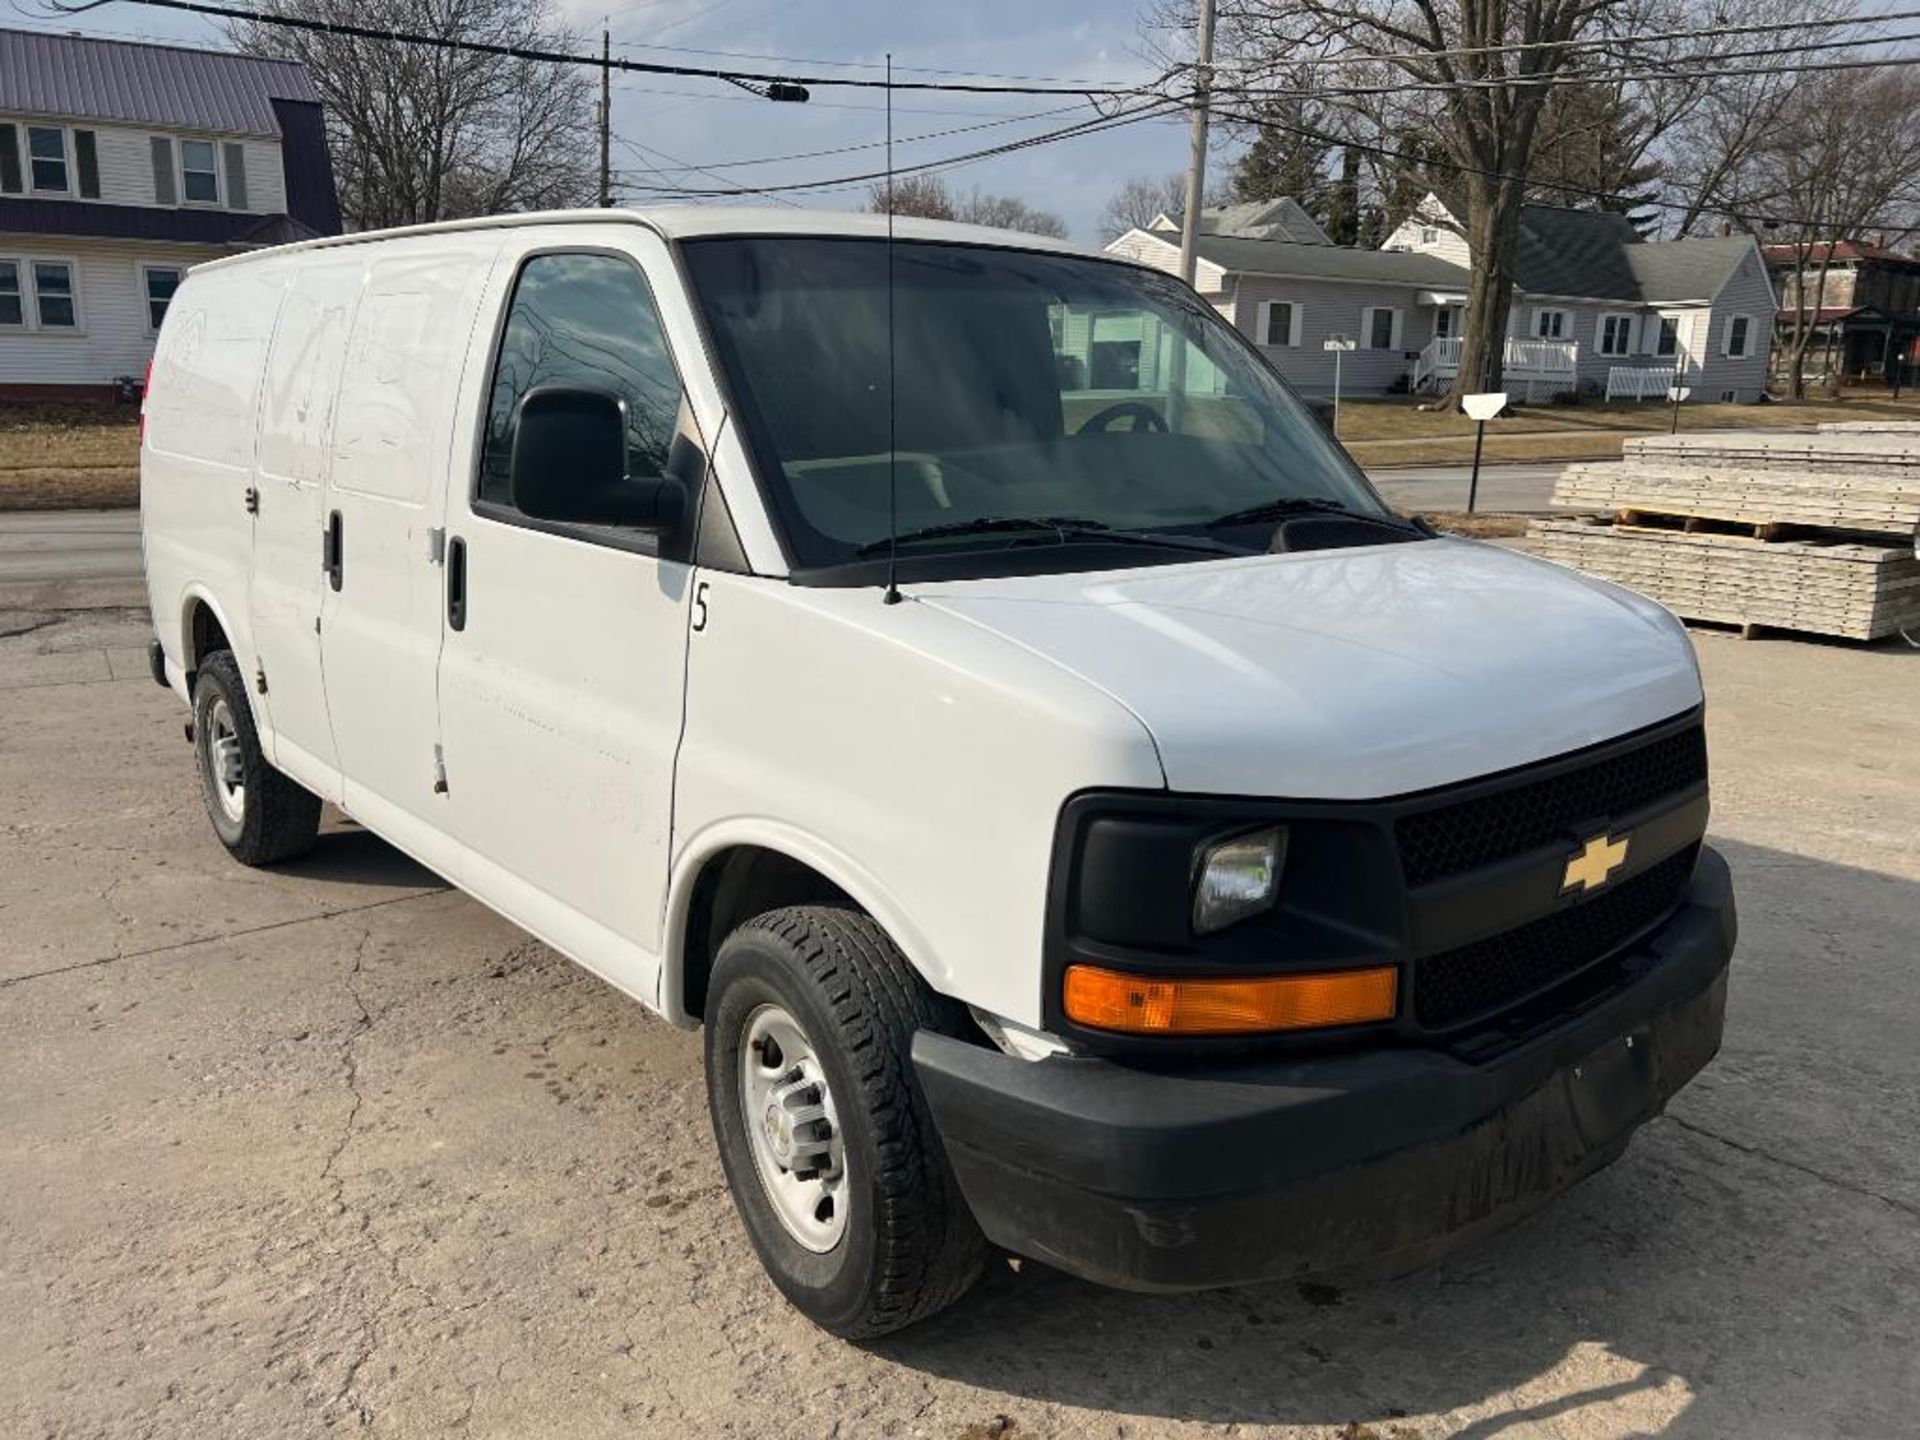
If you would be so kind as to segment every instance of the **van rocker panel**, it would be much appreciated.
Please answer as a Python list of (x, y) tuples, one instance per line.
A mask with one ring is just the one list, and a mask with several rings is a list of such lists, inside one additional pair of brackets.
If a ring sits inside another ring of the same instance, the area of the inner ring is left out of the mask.
[(1737, 920), (1727, 864), (1705, 848), (1685, 900), (1672, 917), (1637, 946), (1635, 979), (1569, 1020), (1483, 1063), (1471, 1064), (1439, 1049), (1397, 1046), (1174, 1068), (1078, 1057), (1028, 1061), (924, 1031), (914, 1037), (914, 1065), (965, 1196), (987, 1236), (1003, 1247), (1100, 1283), (1142, 1291), (1197, 1289), (1354, 1268), (1407, 1270), (1521, 1217), (1619, 1156), (1636, 1130), (1718, 1052)]

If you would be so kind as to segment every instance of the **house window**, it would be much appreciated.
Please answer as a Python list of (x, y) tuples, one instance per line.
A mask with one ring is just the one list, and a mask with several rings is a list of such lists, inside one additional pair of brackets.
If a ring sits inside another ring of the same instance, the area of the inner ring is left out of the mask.
[(182, 272), (177, 266), (145, 266), (141, 269), (150, 329), (157, 332), (161, 326), (169, 304), (182, 278)]
[(32, 189), (36, 191), (62, 193), (69, 191), (68, 165), (64, 130), (58, 128), (30, 126), (27, 131)]
[(1745, 358), (1750, 354), (1752, 323), (1751, 317), (1744, 315), (1729, 316), (1725, 350), (1725, 354), (1732, 358)]
[(66, 262), (34, 261), (32, 266), (37, 324), (42, 329), (77, 329), (78, 319), (72, 266)]
[(23, 327), (25, 322), (21, 269), (19, 262), (11, 260), (0, 260), (0, 327)]
[(1421, 244), (1430, 245), (1437, 243), (1438, 235), (1437, 227), (1423, 227), (1420, 232)]
[(1260, 339), (1262, 344), (1268, 346), (1293, 346), (1298, 343), (1295, 328), (1296, 306), (1291, 302), (1276, 301), (1265, 304), (1265, 320)]
[(1673, 357), (1678, 353), (1678, 318), (1669, 316), (1661, 316), (1655, 351), (1658, 356)]
[(219, 187), (216, 148), (212, 141), (184, 140), (180, 143), (182, 194), (187, 203), (217, 204), (219, 200)]
[(1366, 348), (1376, 350), (1391, 350), (1396, 348), (1399, 328), (1399, 312), (1391, 307), (1369, 307), (1363, 310), (1363, 330)]
[(1567, 311), (1559, 309), (1538, 309), (1535, 313), (1534, 337), (1541, 339), (1557, 340), (1565, 338), (1569, 323), (1569, 316)]
[(1624, 356), (1631, 353), (1633, 316), (1629, 314), (1609, 314), (1601, 316), (1598, 339), (1600, 354), (1608, 356)]

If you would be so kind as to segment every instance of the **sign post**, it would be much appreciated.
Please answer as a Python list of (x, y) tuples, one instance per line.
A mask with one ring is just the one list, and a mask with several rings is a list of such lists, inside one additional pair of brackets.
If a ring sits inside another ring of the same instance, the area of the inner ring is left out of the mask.
[(1343, 334), (1332, 334), (1323, 343), (1323, 350), (1335, 354), (1335, 370), (1333, 400), (1333, 434), (1338, 437), (1342, 355), (1357, 348), (1357, 341), (1354, 337)]
[(1462, 410), (1476, 422), (1476, 440), (1466, 513), (1473, 514), (1477, 501), (1477, 491), (1482, 455), (1486, 422), (1500, 414), (1508, 406), (1509, 396), (1507, 392), (1490, 392), (1462, 396)]

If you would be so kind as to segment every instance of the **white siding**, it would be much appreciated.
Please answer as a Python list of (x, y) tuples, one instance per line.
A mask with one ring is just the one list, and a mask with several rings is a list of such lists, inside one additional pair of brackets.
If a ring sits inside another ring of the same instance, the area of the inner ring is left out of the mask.
[(121, 376), (140, 377), (153, 352), (154, 334), (149, 330), (141, 264), (150, 263), (185, 267), (230, 252), (214, 247), (71, 239), (57, 236), (0, 235), (0, 257), (63, 260), (76, 263), (80, 326), (77, 332), (0, 330), (0, 385), (104, 385)]
[[(144, 128), (62, 121), (71, 128), (91, 129), (95, 132), (101, 187), (98, 203), (150, 207), (157, 206), (151, 156), (151, 136), (164, 134), (174, 142), (176, 167), (179, 141), (185, 133), (150, 127)], [(278, 140), (255, 137), (222, 137), (196, 133), (188, 137), (243, 144), (245, 155), (248, 190), (246, 213), (273, 214), (285, 211), (285, 183)], [(220, 174), (225, 184), (224, 160), (222, 156)], [(77, 191), (65, 198), (78, 200)]]
[[(1757, 247), (1745, 257), (1713, 301), (1711, 332), (1703, 341), (1704, 365), (1694, 399), (1717, 401), (1730, 390), (1739, 404), (1755, 401), (1765, 393), (1770, 342), (1777, 305), (1774, 292)], [(1722, 355), (1727, 327), (1735, 313), (1753, 317), (1747, 356), (1739, 358)]]
[[(1117, 238), (1106, 247), (1106, 251), (1172, 274), (1179, 273), (1179, 249), (1177, 236), (1164, 237), (1136, 228)], [(1201, 258), (1196, 263), (1195, 287), (1198, 292), (1210, 296), (1220, 296), (1225, 284), (1225, 273), (1219, 266)]]
[[(1429, 254), (1464, 267), (1470, 266), (1470, 251), (1464, 237), (1459, 233), (1448, 211), (1430, 194), (1422, 201), (1413, 214), (1398, 227), (1381, 246), (1383, 250)], [(1427, 239), (1425, 233), (1433, 231), (1433, 239)]]
[[(1362, 348), (1344, 354), (1341, 361), (1341, 387), (1345, 395), (1383, 395), (1404, 384), (1410, 371), (1408, 352), (1422, 349), (1432, 337), (1434, 307), (1418, 305), (1416, 287), (1271, 278), (1247, 275), (1239, 277), (1235, 320), (1275, 369), (1307, 396), (1328, 396), (1333, 392), (1334, 355), (1323, 348), (1328, 336), (1342, 333), (1359, 339)], [(1297, 346), (1265, 347), (1255, 326), (1267, 302), (1287, 300), (1299, 306), (1295, 328), (1300, 340)], [(1383, 307), (1399, 311), (1399, 348), (1383, 350), (1366, 349), (1365, 311)]]

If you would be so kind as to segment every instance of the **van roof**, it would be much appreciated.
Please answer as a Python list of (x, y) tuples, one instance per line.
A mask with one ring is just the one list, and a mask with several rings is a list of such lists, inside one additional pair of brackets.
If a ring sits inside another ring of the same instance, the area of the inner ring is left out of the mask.
[[(542, 227), (592, 223), (634, 223), (669, 239), (756, 235), (802, 235), (881, 238), (888, 232), (886, 215), (763, 206), (675, 205), (643, 208), (574, 209), (483, 217), (325, 237), (214, 260), (194, 268), (202, 270), (223, 268), (295, 252), (424, 235), (494, 228)], [(1077, 255), (1111, 261), (1117, 257), (1065, 240), (988, 227), (897, 215), (892, 230), (898, 239), (994, 245)]]

